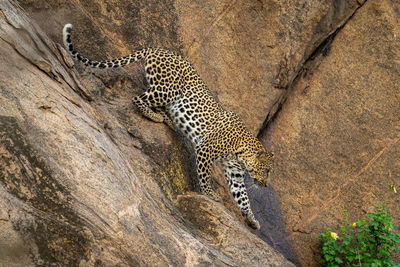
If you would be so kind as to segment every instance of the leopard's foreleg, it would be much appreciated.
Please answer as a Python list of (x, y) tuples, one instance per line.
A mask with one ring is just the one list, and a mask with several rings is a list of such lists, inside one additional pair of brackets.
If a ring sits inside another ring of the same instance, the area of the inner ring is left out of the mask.
[(254, 229), (260, 229), (260, 224), (255, 218), (250, 206), (250, 202), (248, 196), (244, 181), (245, 168), (236, 160), (231, 159), (222, 161), (223, 169), (228, 181), (229, 187), (235, 201), (239, 207), (243, 216), (250, 227)]

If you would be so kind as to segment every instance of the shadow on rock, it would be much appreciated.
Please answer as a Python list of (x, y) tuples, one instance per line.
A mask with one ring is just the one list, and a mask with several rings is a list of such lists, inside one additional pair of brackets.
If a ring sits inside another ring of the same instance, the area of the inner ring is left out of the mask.
[(273, 187), (260, 187), (255, 184), (253, 178), (252, 180), (247, 174), (245, 177), (245, 183), (248, 190), (251, 206), (257, 220), (259, 221), (261, 228), (258, 232), (259, 237), (265, 242), (274, 248), (283, 255), (283, 256), (297, 265), (299, 264), (296, 253), (293, 248), (290, 241), (290, 237), (287, 231), (283, 220), (278, 197)]

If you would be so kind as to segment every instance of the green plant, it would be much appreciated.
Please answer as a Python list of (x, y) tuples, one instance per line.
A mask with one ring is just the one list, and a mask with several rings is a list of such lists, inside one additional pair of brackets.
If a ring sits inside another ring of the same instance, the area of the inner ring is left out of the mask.
[(392, 254), (398, 252), (397, 244), (400, 244), (400, 234), (394, 232), (395, 226), (392, 224), (389, 210), (379, 203), (375, 213), (367, 213), (368, 220), (361, 219), (350, 225), (345, 214), (346, 226), (341, 226), (339, 235), (333, 232), (328, 228), (326, 232), (320, 234), (319, 241), (322, 251), (322, 263), (326, 266), (369, 266), (373, 267), (378, 266), (400, 266), (400, 264), (396, 263), (391, 260)]

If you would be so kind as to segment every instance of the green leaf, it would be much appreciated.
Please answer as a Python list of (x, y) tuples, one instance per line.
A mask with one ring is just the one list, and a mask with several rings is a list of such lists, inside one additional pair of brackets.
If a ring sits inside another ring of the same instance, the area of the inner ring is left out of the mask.
[(339, 264), (343, 263), (343, 260), (338, 257), (335, 257), (335, 262), (337, 262)]
[(324, 257), (326, 261), (330, 261), (334, 259), (334, 257), (330, 255), (325, 255), (325, 257)]

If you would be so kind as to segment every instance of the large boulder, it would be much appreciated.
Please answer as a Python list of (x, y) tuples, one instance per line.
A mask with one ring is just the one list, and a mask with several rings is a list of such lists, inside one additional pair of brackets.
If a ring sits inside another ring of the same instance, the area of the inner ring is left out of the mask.
[[(119, 265), (285, 265), (289, 263), (257, 237), (254, 233), (294, 262), (305, 265), (316, 265), (319, 258), (316, 236), (327, 227), (336, 227), (341, 221), (342, 209), (351, 210), (351, 215), (358, 218), (380, 201), (385, 201), (394, 214), (399, 201), (388, 186), (399, 176), (395, 158), (398, 154), (398, 70), (398, 5), (390, 1), (336, 0), (189, 1), (185, 0), (115, 1), (105, 0), (83, 1), (1, 1), (0, 104), (1, 123), (0, 212), (0, 265), (60, 264)], [(131, 105), (130, 99), (145, 89), (143, 67), (140, 63), (116, 70), (91, 70), (73, 62), (61, 47), (61, 29), (65, 23), (74, 23), (73, 41), (84, 55), (97, 60), (124, 55), (135, 49), (148, 46), (168, 48), (181, 54), (193, 64), (207, 84), (225, 107), (238, 113), (252, 132), (263, 136), (264, 144), (276, 154), (276, 169), (271, 188), (257, 189), (248, 181), (251, 203), (262, 226), (261, 231), (250, 233), (227, 190), (225, 180), (218, 168), (214, 170), (217, 190), (224, 200), (223, 206), (197, 194), (182, 195), (197, 188), (191, 157), (180, 140), (168, 127), (144, 119)], [(19, 3), (27, 13), (22, 12)]]
[[(167, 169), (164, 164), (161, 168), (153, 158), (165, 157), (164, 153), (179, 142), (166, 126), (156, 124), (143, 119), (131, 106), (127, 91), (121, 91), (119, 95), (109, 94), (101, 100), (90, 90), (95, 88), (107, 90), (107, 86), (93, 75), (86, 79), (83, 86), (77, 72), (69, 67), (72, 63), (71, 59), (59, 45), (52, 42), (42, 30), (26, 16), (19, 6), (14, 1), (2, 1), (0, 23), (0, 114), (0, 266), (210, 266), (238, 266), (249, 265), (294, 266), (290, 262), (261, 240), (223, 206), (199, 195), (182, 197), (176, 204), (170, 201), (162, 189), (161, 180)], [(111, 79), (116, 76), (105, 76)]]
[(347, 211), (349, 222), (365, 217), (365, 212), (371, 212), (382, 201), (390, 211), (395, 225), (400, 225), (400, 197), (391, 188), (391, 183), (400, 188), (400, 60), (400, 32), (399, 17), (400, 4), (389, 0), (371, 0), (366, 2), (337, 34), (331, 44), (314, 57), (306, 66), (304, 71), (296, 81), (291, 93), (273, 122), (263, 136), (264, 143), (275, 151), (276, 163), (275, 178), (272, 183), (280, 200), (285, 223), (301, 262), (305, 266), (316, 266), (320, 256), (318, 245), (317, 236), (328, 227), (338, 232), (340, 226), (345, 224), (343, 213)]
[[(119, 56), (145, 46), (164, 47), (180, 53), (194, 65), (206, 83), (225, 107), (238, 113), (252, 133), (257, 134), (263, 131), (290, 91), (292, 83), (307, 60), (322, 43), (348, 20), (359, 7), (362, 1), (343, 1), (321, 0), (255, 1), (236, 2), (228, 1), (183, 1), (179, 0), (147, 1), (108, 1), (102, 0), (75, 2), (62, 0), (50, 1), (19, 0), (21, 4), (53, 41), (61, 43), (60, 30), (65, 23), (73, 23), (75, 27), (73, 38), (78, 48), (84, 55), (97, 60)], [(78, 63), (77, 68), (81, 75), (81, 81), (99, 106), (112, 95), (113, 108), (134, 139), (134, 145), (152, 159), (158, 167), (153, 173), (167, 197), (174, 202), (177, 196), (189, 190), (197, 190), (197, 184), (193, 178), (193, 166), (187, 163), (190, 156), (170, 131), (164, 127), (141, 119), (140, 115), (132, 111), (128, 100), (145, 88), (143, 84), (142, 66), (138, 64), (120, 70), (106, 71), (86, 70)], [(260, 190), (251, 186), (250, 195), (252, 205), (262, 226), (258, 234), (264, 241), (273, 246), (291, 260), (296, 262), (296, 253), (292, 249), (279, 207), (279, 201), (273, 188)], [(217, 180), (218, 193), (224, 197), (225, 206), (233, 212), (238, 213), (226, 187), (225, 179), (217, 169), (214, 176)]]

